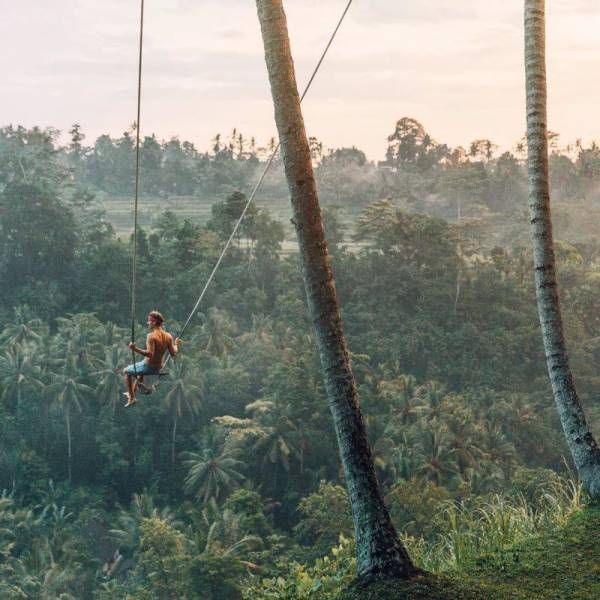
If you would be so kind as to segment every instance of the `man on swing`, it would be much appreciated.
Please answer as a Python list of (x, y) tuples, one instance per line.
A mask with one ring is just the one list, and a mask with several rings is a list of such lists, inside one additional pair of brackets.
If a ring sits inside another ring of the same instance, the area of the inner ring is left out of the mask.
[(164, 319), (160, 312), (152, 311), (148, 314), (147, 321), (150, 332), (147, 336), (145, 349), (138, 348), (134, 342), (129, 342), (128, 346), (131, 350), (144, 356), (144, 360), (128, 366), (123, 372), (125, 377), (125, 382), (128, 391), (124, 394), (128, 400), (124, 407), (130, 407), (137, 402), (136, 395), (138, 384), (143, 382), (144, 375), (158, 375), (164, 363), (164, 357), (167, 350), (173, 358), (179, 351), (179, 338), (174, 339), (163, 327)]

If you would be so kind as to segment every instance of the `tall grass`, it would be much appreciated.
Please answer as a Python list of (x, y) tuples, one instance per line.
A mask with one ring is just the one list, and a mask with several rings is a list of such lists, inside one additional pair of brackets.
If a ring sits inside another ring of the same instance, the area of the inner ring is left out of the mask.
[[(420, 567), (430, 572), (447, 572), (465, 570), (483, 556), (500, 552), (538, 533), (555, 530), (566, 523), (568, 517), (582, 508), (582, 496), (579, 484), (571, 480), (560, 480), (544, 486), (535, 502), (531, 503), (522, 495), (494, 495), (485, 499), (447, 503), (437, 516), (439, 528), (444, 533), (437, 538), (429, 541), (404, 535), (403, 541), (406, 545), (412, 558)], [(339, 546), (333, 548), (330, 555), (318, 560), (311, 566), (285, 560), (277, 566), (285, 572), (285, 576), (262, 578), (251, 575), (245, 583), (243, 594), (244, 600), (334, 600), (345, 587), (354, 579), (356, 566), (354, 541), (341, 536)]]
[(542, 493), (535, 503), (529, 503), (522, 494), (511, 496), (496, 494), (487, 499), (461, 503), (451, 502), (444, 507), (438, 516), (443, 534), (431, 542), (409, 538), (404, 539), (415, 561), (424, 569), (434, 572), (465, 569), (481, 556), (501, 552), (537, 533), (554, 530), (564, 524), (570, 515), (582, 508), (582, 492), (579, 483), (572, 480), (562, 480), (554, 483)]

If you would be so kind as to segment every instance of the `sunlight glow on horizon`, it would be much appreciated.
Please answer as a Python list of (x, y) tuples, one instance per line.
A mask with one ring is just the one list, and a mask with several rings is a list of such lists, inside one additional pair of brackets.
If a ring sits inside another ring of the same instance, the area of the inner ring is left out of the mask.
[[(455, 147), (479, 138), (489, 138), (503, 150), (513, 149), (525, 132), (522, 50), (522, 3), (474, 3), (458, 0), (446, 9), (431, 1), (394, 6), (384, 0), (367, 0), (355, 3), (303, 107), (308, 132), (329, 148), (353, 145), (365, 151), (371, 160), (381, 159), (396, 121), (403, 116), (418, 118), (436, 141)], [(0, 26), (6, 49), (0, 63), (5, 74), (0, 125), (51, 126), (66, 132), (75, 121), (80, 123), (90, 145), (102, 132), (118, 137), (135, 120), (135, 102), (138, 2), (73, 0), (50, 7), (42, 0), (31, 0), (26, 6), (0, 0), (5, 18)], [(197, 4), (186, 0), (151, 0), (147, 2), (144, 74), (142, 133), (164, 139), (174, 136), (194, 142), (199, 150), (206, 151), (218, 131), (226, 138), (234, 127), (263, 146), (276, 133), (254, 2), (206, 0)], [(600, 7), (590, 0), (555, 0), (547, 3), (548, 36), (549, 127), (560, 134), (560, 145), (600, 137), (600, 125), (593, 118), (600, 94), (600, 82), (590, 74), (597, 72), (600, 54)], [(289, 0), (286, 4), (299, 88), (305, 81), (347, 0)]]

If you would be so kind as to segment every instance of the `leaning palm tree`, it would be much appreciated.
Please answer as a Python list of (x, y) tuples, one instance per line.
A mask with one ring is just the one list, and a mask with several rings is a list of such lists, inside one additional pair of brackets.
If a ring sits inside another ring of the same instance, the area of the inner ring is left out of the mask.
[(377, 480), (372, 456), (359, 406), (356, 384), (350, 365), (337, 296), (318, 200), (310, 152), (301, 111), (282, 0), (256, 0), (275, 111), (275, 117), (282, 148), (282, 156), (292, 203), (309, 309), (315, 328), (330, 409), (332, 413), (354, 519), (357, 557), (357, 575), (361, 579), (383, 576), (409, 577), (417, 572), (394, 529)]
[(550, 203), (548, 164), (545, 52), (545, 0), (525, 0), (525, 57), (530, 220), (534, 252), (534, 268), (537, 303), (545, 350), (548, 371), (555, 401), (567, 442), (583, 486), (594, 499), (600, 499), (600, 451), (587, 423), (577, 392), (569, 364), (563, 330), (556, 274)]

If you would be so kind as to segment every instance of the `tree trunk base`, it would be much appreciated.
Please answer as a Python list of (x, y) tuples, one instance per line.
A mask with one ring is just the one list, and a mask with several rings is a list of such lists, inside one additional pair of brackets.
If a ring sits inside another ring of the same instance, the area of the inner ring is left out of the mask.
[(361, 579), (357, 580), (341, 591), (335, 600), (413, 600), (417, 598), (425, 600), (455, 600), (459, 598), (463, 600), (487, 600), (498, 597), (494, 594), (494, 590), (488, 586), (481, 586), (472, 582), (459, 582), (448, 577), (430, 574), (416, 569), (416, 573), (409, 578), (395, 577), (389, 577), (366, 581)]
[(600, 464), (593, 464), (588, 466), (580, 467), (579, 474), (583, 489), (587, 492), (591, 499), (595, 503), (600, 503)]
[(429, 574), (425, 571), (419, 569), (410, 563), (403, 566), (395, 563), (378, 569), (373, 569), (358, 576), (351, 586), (356, 589), (363, 589), (376, 582), (391, 580), (408, 580), (420, 577), (424, 577)]

